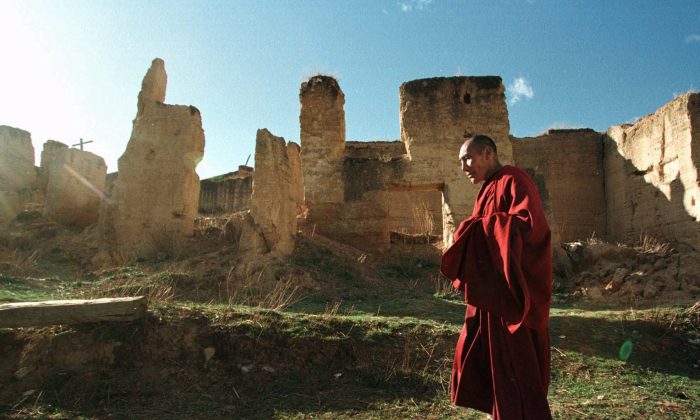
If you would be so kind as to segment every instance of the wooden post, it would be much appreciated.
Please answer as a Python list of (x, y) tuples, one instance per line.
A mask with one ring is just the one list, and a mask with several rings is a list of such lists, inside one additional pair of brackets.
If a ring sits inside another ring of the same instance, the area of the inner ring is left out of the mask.
[(59, 324), (71, 324), (108, 321), (130, 321), (138, 319), (145, 315), (147, 304), (144, 296), (136, 297), (108, 298), (89, 300), (61, 300), (34, 302), (9, 303), (0, 305), (0, 328), (5, 328), (52, 325)]

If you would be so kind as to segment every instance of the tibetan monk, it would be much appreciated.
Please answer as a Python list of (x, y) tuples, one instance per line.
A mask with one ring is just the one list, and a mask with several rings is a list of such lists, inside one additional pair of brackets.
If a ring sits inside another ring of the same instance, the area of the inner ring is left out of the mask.
[(453, 244), (442, 254), (441, 273), (453, 281), (454, 287), (463, 292), (466, 305), (465, 321), (456, 348), (451, 381), (451, 399), (454, 404), (490, 413), (494, 419), (551, 419), (547, 396), (550, 379), (550, 345), (548, 325), (552, 278), (551, 235), (536, 187), (525, 171), (499, 162), (496, 145), (489, 136), (477, 135), (467, 138), (459, 152), (462, 170), (473, 184), (483, 183), (476, 200), (471, 217), (461, 223), (453, 235)]

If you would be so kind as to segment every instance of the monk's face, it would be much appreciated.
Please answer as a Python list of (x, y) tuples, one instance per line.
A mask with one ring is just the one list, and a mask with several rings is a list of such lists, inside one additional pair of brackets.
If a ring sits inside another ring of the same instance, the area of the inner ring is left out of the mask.
[(482, 150), (478, 150), (478, 146), (472, 141), (467, 141), (461, 146), (459, 154), (459, 159), (461, 163), (461, 169), (466, 175), (472, 184), (477, 184), (485, 180), (491, 173), (494, 162), (492, 149), (485, 146)]

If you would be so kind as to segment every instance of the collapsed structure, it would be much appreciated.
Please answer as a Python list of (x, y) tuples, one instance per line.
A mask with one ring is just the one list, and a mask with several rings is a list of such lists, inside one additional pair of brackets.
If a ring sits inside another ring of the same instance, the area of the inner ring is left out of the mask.
[[(367, 251), (386, 251), (395, 235), (450, 238), (457, 224), (469, 214), (479, 187), (469, 184), (461, 172), (456, 156), (465, 134), (485, 133), (495, 140), (501, 161), (525, 168), (538, 186), (556, 242), (566, 242), (594, 236), (613, 241), (629, 242), (646, 235), (696, 250), (700, 247), (700, 183), (699, 175), (700, 93), (685, 94), (632, 125), (613, 126), (604, 134), (589, 129), (553, 130), (537, 137), (511, 138), (505, 92), (500, 76), (420, 79), (400, 86), (400, 141), (346, 141), (344, 95), (337, 81), (328, 76), (313, 76), (300, 87), (300, 146), (261, 129), (256, 136), (255, 169), (242, 165), (238, 171), (200, 182), (194, 169), (204, 152), (204, 134), (198, 109), (190, 106), (164, 104), (167, 79), (163, 61), (155, 58), (142, 83), (131, 138), (119, 162), (118, 176), (108, 175), (110, 187), (105, 187), (105, 170), (102, 158), (49, 141), (45, 143), (38, 185), (45, 196), (45, 214), (64, 224), (89, 225), (99, 219), (101, 238), (124, 255), (146, 255), (155, 251), (155, 242), (192, 235), (196, 214), (213, 215), (251, 210), (239, 233), (240, 252), (287, 254), (293, 250), (298, 218), (303, 218), (313, 231)], [(30, 133), (0, 125), (0, 220), (10, 220), (37, 187)]]

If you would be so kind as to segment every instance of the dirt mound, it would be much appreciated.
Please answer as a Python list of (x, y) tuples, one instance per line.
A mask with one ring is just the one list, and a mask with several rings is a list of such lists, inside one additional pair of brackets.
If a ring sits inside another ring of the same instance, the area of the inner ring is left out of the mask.
[(633, 245), (615, 244), (594, 240), (592, 241), (567, 243), (565, 249), (573, 265), (573, 274), (561, 284), (561, 289), (573, 297), (581, 297), (587, 300), (603, 303), (614, 303), (627, 304), (631, 302), (661, 304), (687, 304), (696, 301), (700, 295), (700, 256), (695, 252), (679, 252), (669, 245), (650, 242)]

